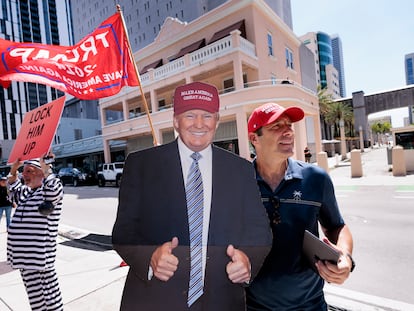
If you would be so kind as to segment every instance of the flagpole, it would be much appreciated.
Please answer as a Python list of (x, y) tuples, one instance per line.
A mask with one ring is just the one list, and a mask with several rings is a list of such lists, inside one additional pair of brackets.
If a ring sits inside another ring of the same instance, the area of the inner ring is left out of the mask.
[(136, 62), (135, 62), (129, 39), (128, 33), (125, 22), (122, 12), (121, 7), (118, 3), (116, 6), (121, 18), (124, 31), (128, 44), (128, 50), (130, 59), (134, 66), (135, 72), (137, 76), (138, 79), (140, 92), (143, 99), (144, 106), (151, 130), (151, 131), (153, 138), (153, 145), (157, 147), (158, 144), (153, 126), (152, 121), (149, 110), (145, 95), (142, 88), (140, 77)]

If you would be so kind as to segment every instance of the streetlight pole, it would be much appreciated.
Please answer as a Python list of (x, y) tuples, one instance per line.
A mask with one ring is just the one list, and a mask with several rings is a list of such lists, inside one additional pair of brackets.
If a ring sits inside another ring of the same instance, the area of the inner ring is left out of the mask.
[(339, 123), (340, 127), (340, 131), (341, 147), (341, 156), (342, 160), (348, 159), (347, 158), (346, 153), (346, 149), (345, 134), (344, 123), (343, 119), (340, 119)]

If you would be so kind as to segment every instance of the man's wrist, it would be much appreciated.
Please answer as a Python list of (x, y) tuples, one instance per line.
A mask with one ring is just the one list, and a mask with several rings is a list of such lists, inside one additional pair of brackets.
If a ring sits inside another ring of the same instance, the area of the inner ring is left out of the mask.
[(349, 258), (350, 262), (351, 260), (351, 267), (350, 272), (353, 272), (355, 268), (356, 264), (355, 266), (355, 261), (353, 259), (352, 255), (350, 253), (346, 253), (346, 257)]

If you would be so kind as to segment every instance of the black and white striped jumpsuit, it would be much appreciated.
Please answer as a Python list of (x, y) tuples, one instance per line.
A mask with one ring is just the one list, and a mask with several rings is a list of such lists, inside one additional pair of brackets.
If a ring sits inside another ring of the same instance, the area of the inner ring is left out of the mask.
[[(60, 219), (63, 196), (63, 189), (61, 181), (54, 174), (50, 174), (43, 182), (43, 186), (34, 189), (22, 184), (19, 178), (8, 187), (17, 203), (17, 207), (8, 230), (7, 251), (7, 260), (13, 269), (19, 269), (27, 292), (31, 308), (40, 311), (63, 310), (63, 305), (58, 281), (54, 265), (55, 261), (56, 253), (58, 229), (58, 224)], [(38, 210), (39, 205), (46, 200), (52, 202), (55, 208), (51, 214), (47, 216), (40, 214)]]

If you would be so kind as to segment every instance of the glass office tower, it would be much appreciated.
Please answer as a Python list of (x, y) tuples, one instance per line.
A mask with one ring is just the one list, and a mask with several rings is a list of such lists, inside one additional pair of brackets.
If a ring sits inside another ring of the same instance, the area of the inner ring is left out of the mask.
[[(71, 45), (73, 36), (71, 29), (71, 24), (69, 0), (21, 0), (17, 1), (7, 0), (1, 0), (0, 21), (0, 38), (17, 42), (31, 42), (61, 45)], [(0, 88), (0, 165), (4, 165), (20, 129), (24, 114), (29, 111), (41, 105), (49, 102), (63, 95), (63, 92), (39, 84), (18, 82), (12, 82), (10, 87), (6, 89)]]
[(327, 79), (326, 66), (330, 64), (333, 64), (332, 45), (331, 38), (328, 34), (321, 32), (317, 32), (317, 39), (319, 58), (320, 79), (321, 87), (324, 88), (328, 86)]
[(414, 84), (414, 53), (409, 54), (405, 55), (405, 66), (406, 84), (409, 85)]
[(336, 69), (337, 69), (338, 73), (338, 79), (340, 94), (341, 97), (346, 97), (345, 79), (344, 66), (342, 48), (342, 43), (340, 37), (337, 35), (333, 35), (335, 36), (331, 36), (332, 46), (333, 64)]

